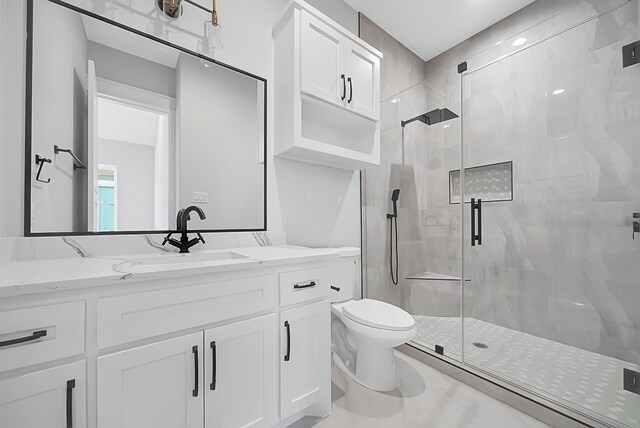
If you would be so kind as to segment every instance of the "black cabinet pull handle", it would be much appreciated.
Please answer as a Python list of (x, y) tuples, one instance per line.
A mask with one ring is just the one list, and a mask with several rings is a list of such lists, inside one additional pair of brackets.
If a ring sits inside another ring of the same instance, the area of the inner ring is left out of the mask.
[(351, 77), (349, 77), (348, 80), (350, 89), (350, 93), (348, 101), (348, 103), (351, 103), (353, 99), (353, 86)]
[(482, 200), (478, 198), (477, 205), (478, 226), (477, 241), (478, 245), (482, 245)]
[(343, 93), (341, 97), (341, 100), (344, 101), (346, 97), (346, 86), (345, 75), (343, 74), (341, 74), (341, 78), (343, 82)]
[(198, 397), (199, 393), (199, 371), (198, 350), (198, 346), (194, 346), (193, 345), (192, 350), (194, 357), (195, 376), (194, 379), (194, 388), (192, 392), (193, 397)]
[(314, 287), (317, 285), (315, 281), (312, 281), (307, 284), (294, 284), (293, 288), (296, 289), (302, 289)]
[(210, 390), (214, 391), (216, 389), (217, 367), (217, 354), (216, 343), (217, 342), (213, 341), (209, 344), (212, 350), (212, 380), (210, 386)]
[(341, 290), (340, 287), (334, 286), (330, 286), (331, 289), (337, 292), (339, 292)]
[(73, 428), (73, 396), (72, 392), (76, 385), (75, 379), (67, 381), (66, 390), (66, 428)]
[(286, 354), (284, 357), (284, 361), (290, 361), (290, 348), (291, 342), (290, 325), (288, 321), (284, 321), (284, 325), (287, 331), (287, 349)]
[(47, 335), (47, 330), (34, 331), (30, 336), (26, 336), (14, 339), (4, 341), (0, 342), (0, 348), (3, 347), (27, 342), (36, 340), (41, 338)]

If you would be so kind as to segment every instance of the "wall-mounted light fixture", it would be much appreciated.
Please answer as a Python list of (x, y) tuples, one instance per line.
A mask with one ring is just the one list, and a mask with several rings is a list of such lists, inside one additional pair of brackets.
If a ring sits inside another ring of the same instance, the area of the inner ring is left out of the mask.
[(156, 0), (156, 3), (159, 9), (165, 13), (168, 16), (172, 18), (178, 18), (182, 13), (182, 0)]

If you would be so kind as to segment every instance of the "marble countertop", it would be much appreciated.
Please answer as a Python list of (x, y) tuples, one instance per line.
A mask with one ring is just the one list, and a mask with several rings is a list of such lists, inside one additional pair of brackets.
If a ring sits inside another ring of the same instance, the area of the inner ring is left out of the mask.
[(54, 259), (56, 258), (21, 260), (0, 264), (0, 297), (118, 284), (124, 281), (140, 281), (181, 277), (187, 275), (210, 274), (271, 266), (327, 260), (340, 256), (334, 249), (315, 249), (291, 246), (259, 246), (251, 247), (200, 251), (187, 254), (180, 254), (172, 252), (163, 253), (129, 254), (122, 256), (82, 256)]

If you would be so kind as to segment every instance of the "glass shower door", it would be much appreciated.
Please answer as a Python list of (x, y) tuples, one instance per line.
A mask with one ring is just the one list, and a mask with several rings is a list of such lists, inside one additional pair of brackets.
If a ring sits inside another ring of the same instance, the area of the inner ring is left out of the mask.
[(464, 276), (470, 280), (463, 297), (464, 362), (617, 427), (640, 427), (640, 395), (631, 391), (634, 373), (640, 372), (640, 233), (634, 233), (634, 214), (640, 211), (640, 64), (623, 68), (622, 46), (638, 40), (638, 0), (634, 1), (485, 66), (467, 71), (462, 77), (463, 169), (457, 173), (464, 184), (463, 196), (464, 252)]

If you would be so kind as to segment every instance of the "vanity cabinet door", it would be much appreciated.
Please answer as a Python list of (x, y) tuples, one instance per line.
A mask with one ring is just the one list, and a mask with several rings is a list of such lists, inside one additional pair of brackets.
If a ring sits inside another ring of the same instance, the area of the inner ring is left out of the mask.
[(85, 361), (81, 361), (0, 381), (0, 426), (10, 428), (58, 428), (62, 427), (81, 428), (87, 427), (86, 409)]
[(202, 370), (203, 366), (203, 333), (196, 333), (98, 358), (97, 371), (98, 428), (203, 428), (203, 398), (204, 390)]
[(267, 428), (274, 426), (277, 422), (277, 357), (278, 353), (277, 342), (277, 314), (262, 317), (209, 330), (205, 332), (205, 417), (205, 427), (210, 428), (238, 428), (242, 427)]
[(346, 50), (347, 76), (348, 80), (347, 85), (347, 108), (357, 113), (367, 117), (373, 120), (379, 120), (380, 93), (380, 60), (374, 55), (367, 50), (352, 42), (348, 42)]
[(337, 105), (344, 106), (346, 83), (343, 48), (344, 38), (334, 29), (306, 12), (302, 12), (301, 17), (300, 75), (301, 91)]
[[(281, 420), (297, 413), (329, 396), (330, 384), (330, 307), (327, 301), (321, 302), (282, 312), (280, 318), (281, 356), (280, 360), (281, 370)], [(322, 413), (315, 416), (323, 416)]]

